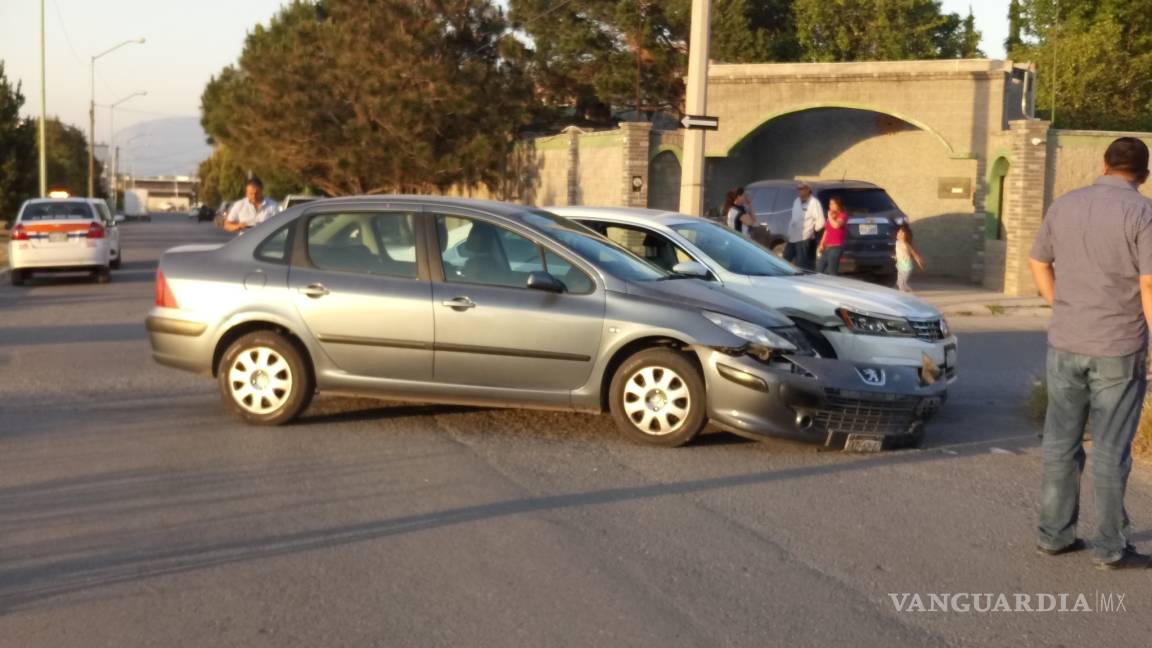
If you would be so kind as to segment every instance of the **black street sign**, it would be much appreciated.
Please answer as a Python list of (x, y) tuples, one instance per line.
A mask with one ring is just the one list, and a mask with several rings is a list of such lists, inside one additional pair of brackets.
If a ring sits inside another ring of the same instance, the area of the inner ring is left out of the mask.
[(687, 129), (712, 130), (717, 130), (719, 122), (718, 117), (708, 116), (686, 115), (680, 123)]

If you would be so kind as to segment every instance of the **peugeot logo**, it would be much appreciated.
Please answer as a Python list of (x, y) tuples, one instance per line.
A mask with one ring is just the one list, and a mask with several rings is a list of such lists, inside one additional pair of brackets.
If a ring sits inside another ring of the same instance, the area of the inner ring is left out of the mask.
[(886, 382), (886, 376), (883, 369), (871, 368), (858, 368), (857, 370), (863, 382), (871, 386), (884, 386)]

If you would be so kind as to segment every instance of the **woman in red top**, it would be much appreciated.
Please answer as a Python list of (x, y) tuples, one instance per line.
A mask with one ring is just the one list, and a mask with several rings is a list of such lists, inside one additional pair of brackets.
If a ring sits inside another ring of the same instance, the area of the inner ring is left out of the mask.
[(840, 262), (847, 230), (848, 215), (843, 208), (840, 196), (834, 196), (829, 201), (829, 212), (825, 229), (817, 253), (818, 258), (817, 272), (833, 275), (838, 275)]

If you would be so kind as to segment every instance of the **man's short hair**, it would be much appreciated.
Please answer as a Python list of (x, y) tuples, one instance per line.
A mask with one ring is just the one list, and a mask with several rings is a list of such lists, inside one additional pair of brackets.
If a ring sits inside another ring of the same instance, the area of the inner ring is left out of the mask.
[(252, 176), (246, 181), (245, 186), (254, 186), (263, 191), (264, 186), (262, 181), (256, 176)]
[(1104, 161), (1111, 169), (1139, 174), (1143, 174), (1149, 172), (1149, 147), (1141, 140), (1134, 137), (1121, 137), (1112, 142), (1104, 154)]

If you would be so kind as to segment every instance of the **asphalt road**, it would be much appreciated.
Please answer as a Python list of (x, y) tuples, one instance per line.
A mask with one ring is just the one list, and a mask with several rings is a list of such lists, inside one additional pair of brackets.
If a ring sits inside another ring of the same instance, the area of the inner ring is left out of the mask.
[[(30, 288), (0, 287), (0, 647), (99, 646), (933, 646), (1147, 645), (1152, 629), (1152, 574), (1094, 572), (1085, 554), (1051, 559), (1035, 555), (1031, 541), (1039, 473), (1036, 435), (1019, 404), (1043, 358), (1042, 319), (987, 318), (953, 322), (961, 330), (962, 376), (923, 449), (859, 457), (786, 442), (756, 443), (717, 433), (690, 447), (672, 450), (641, 447), (621, 438), (607, 417), (319, 399), (301, 424), (275, 429), (244, 428), (222, 410), (212, 381), (152, 364), (142, 323), (151, 302), (155, 260), (162, 249), (179, 243), (222, 240), (210, 225), (159, 216), (155, 222), (125, 225), (125, 266), (106, 287), (67, 277), (38, 281)], [(1085, 595), (1097, 609), (1099, 592), (1124, 594), (1124, 612), (900, 612), (889, 595), (948, 593)], [(1129, 503), (1140, 543), (1152, 541), (1152, 488), (1146, 467), (1130, 484)]]

